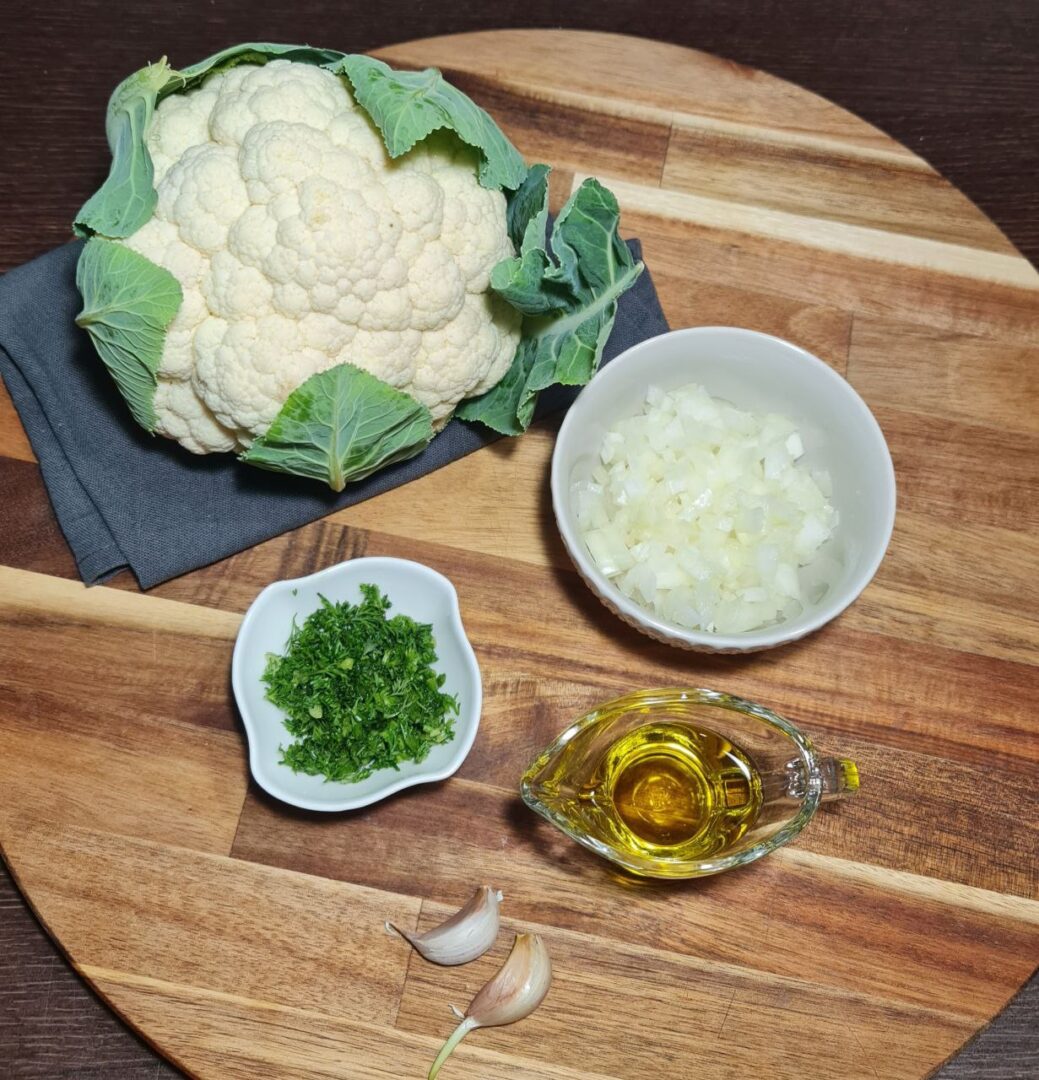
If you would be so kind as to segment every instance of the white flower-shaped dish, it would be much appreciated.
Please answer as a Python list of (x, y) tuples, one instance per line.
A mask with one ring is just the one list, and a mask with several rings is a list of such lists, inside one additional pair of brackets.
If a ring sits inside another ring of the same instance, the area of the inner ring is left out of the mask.
[[(470, 750), (477, 732), (482, 704), (482, 683), (477, 661), (462, 624), (456, 590), (446, 577), (420, 563), (388, 557), (367, 557), (347, 561), (302, 578), (275, 582), (263, 589), (247, 611), (237, 637), (232, 660), (232, 686), (249, 744), (250, 771), (258, 784), (272, 796), (291, 805), (316, 811), (344, 811), (366, 806), (410, 786), (446, 779), (457, 770)], [(423, 762), (403, 762), (398, 770), (384, 769), (357, 783), (328, 782), (322, 777), (296, 773), (280, 762), (281, 748), (293, 740), (283, 724), (283, 713), (266, 698), (262, 677), (268, 653), (284, 653), (294, 616), (298, 624), (319, 607), (321, 595), (332, 601), (360, 602), (360, 584), (375, 584), (392, 603), (388, 616), (400, 613), (432, 626), (437, 656), (434, 668), (445, 675), (444, 691), (458, 696), (459, 714), (454, 720), (455, 735), (449, 743), (434, 747)]]

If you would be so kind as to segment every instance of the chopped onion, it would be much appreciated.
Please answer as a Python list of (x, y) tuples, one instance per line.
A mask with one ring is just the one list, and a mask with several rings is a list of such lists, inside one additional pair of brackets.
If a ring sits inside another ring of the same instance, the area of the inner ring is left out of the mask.
[(798, 463), (805, 449), (794, 422), (778, 414), (756, 415), (711, 397), (702, 386), (690, 385), (671, 391), (650, 387), (641, 414), (619, 421), (603, 438), (597, 463), (588, 479), (574, 484), (572, 495), (579, 529), (592, 560), (630, 598), (665, 619), (686, 628), (722, 633), (740, 633), (796, 616), (805, 602), (816, 603), (841, 571), (839, 561), (820, 549), (830, 540), (837, 524), (829, 474), (820, 470), (812, 472)]

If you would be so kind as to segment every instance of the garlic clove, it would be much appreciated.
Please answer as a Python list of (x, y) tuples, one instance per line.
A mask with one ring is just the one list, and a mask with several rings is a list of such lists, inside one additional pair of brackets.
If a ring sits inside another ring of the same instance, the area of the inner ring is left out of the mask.
[(551, 985), (551, 961), (540, 935), (517, 934), (511, 953), (502, 968), (475, 996), (467, 1009), (461, 1022), (442, 1047), (428, 1074), (428, 1080), (435, 1080), (443, 1064), (466, 1034), (477, 1028), (510, 1024), (529, 1016), (544, 999)]
[(467, 904), (443, 923), (421, 935), (414, 935), (390, 923), (386, 925), (405, 939), (426, 959), (438, 964), (451, 966), (466, 963), (480, 956), (492, 946), (499, 931), (499, 909), (502, 893), (487, 886), (478, 887)]

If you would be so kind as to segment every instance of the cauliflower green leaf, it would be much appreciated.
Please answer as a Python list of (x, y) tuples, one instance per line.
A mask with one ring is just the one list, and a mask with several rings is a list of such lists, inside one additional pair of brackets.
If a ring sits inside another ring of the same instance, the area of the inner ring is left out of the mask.
[(509, 227), (514, 239), (521, 235), (519, 256), (499, 263), (492, 272), (491, 287), (525, 315), (521, 341), (509, 371), (497, 385), (479, 397), (462, 402), (455, 414), (465, 420), (476, 420), (504, 435), (518, 435), (532, 422), (539, 392), (555, 384), (578, 386), (586, 384), (595, 372), (615, 319), (618, 298), (636, 281), (644, 266), (635, 260), (618, 233), (619, 211), (615, 197), (595, 179), (586, 179), (568, 201), (553, 226), (549, 242), (544, 241), (544, 223), (547, 219), (548, 167), (536, 166), (529, 172), (526, 184), (517, 191), (510, 208)]
[(171, 273), (121, 244), (99, 237), (93, 237), (85, 245), (77, 265), (76, 282), (85, 303), (75, 322), (89, 333), (97, 351), (116, 383), (137, 422), (148, 431), (154, 431), (156, 419), (153, 401), (167, 328), (179, 309), (182, 299), (181, 285)]
[(519, 256), (499, 262), (492, 270), (491, 287), (525, 315), (539, 315), (558, 309), (566, 303), (566, 294), (546, 282), (546, 274), (552, 266), (543, 245), (548, 221), (547, 204), (549, 165), (537, 164), (531, 167), (524, 181), (509, 201), (507, 209), (507, 222), (510, 238)]
[(347, 482), (357, 481), (388, 464), (416, 455), (430, 442), (433, 433), (430, 412), (424, 405), (353, 365), (345, 363), (309, 377), (288, 398), (269, 429), (242, 454), (239, 460), (265, 469), (299, 475), (323, 481), (336, 491), (342, 491)]
[(380, 131), (390, 156), (396, 158), (406, 153), (435, 130), (446, 128), (455, 132), (462, 141), (480, 151), (482, 158), (478, 173), (480, 185), (487, 188), (518, 188), (527, 172), (523, 158), (486, 111), (445, 80), (439, 70), (430, 68), (418, 72), (396, 71), (383, 62), (368, 56), (357, 54), (345, 56), (333, 69), (345, 72), (353, 87), (356, 101), (369, 115)]
[(153, 114), (159, 91), (167, 84), (171, 70), (164, 59), (132, 74), (119, 85), (111, 96), (106, 117), (106, 136), (112, 155), (112, 162), (107, 180), (82, 207), (73, 226), (77, 235), (86, 236), (96, 233), (111, 237), (127, 237), (152, 215), (157, 200), (152, 162), (145, 146), (145, 137)]

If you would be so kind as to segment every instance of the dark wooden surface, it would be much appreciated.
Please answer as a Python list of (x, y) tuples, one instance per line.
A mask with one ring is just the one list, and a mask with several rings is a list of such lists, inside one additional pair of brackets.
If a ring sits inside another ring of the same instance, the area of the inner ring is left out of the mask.
[[(565, 8), (565, 25), (648, 36), (705, 49), (796, 81), (868, 119), (929, 160), (989, 214), (1033, 263), (1039, 259), (1039, 5), (1033, 1), (901, 0), (864, 6), (852, 0), (821, 0), (817, 3), (723, 0), (682, 4), (575, 0)], [(174, 63), (188, 62), (238, 39), (303, 40), (357, 51), (426, 35), (489, 27), (561, 25), (558, 6), (538, 1), (490, 4), (461, 0), (442, 13), (432, 4), (391, 1), (356, 8), (307, 0), (260, 14), (244, 1), (175, 3), (149, 7), (93, 0), (51, 8), (17, 1), (0, 12), (0, 141), (6, 156), (0, 175), (0, 271), (64, 241), (70, 216), (101, 179), (106, 166), (102, 124), (104, 100), (116, 78), (165, 52)], [(43, 934), (5, 874), (0, 881), (0, 1076), (16, 1078), (103, 1077), (116, 1080), (177, 1074), (128, 1031), (79, 981)], [(1035, 988), (940, 1075), (1004, 1080), (1037, 1075)]]

